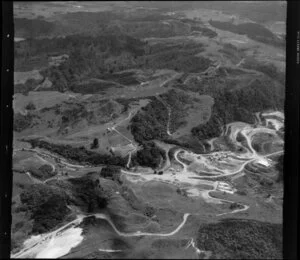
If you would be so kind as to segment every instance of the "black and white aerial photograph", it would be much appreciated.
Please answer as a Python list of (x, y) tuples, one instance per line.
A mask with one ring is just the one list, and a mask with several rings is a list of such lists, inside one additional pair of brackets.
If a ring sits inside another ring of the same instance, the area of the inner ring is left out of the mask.
[(287, 1), (39, 1), (35, 2), (17, 1), (13, 3), (14, 39), (13, 149), (12, 156), (13, 187), (11, 209), (11, 258), (118, 259), (283, 259), (283, 162), (285, 143), (286, 37)]

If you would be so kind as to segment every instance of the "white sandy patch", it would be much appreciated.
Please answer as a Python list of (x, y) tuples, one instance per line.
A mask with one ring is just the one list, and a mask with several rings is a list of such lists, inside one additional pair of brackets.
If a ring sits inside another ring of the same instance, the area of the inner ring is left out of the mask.
[(78, 215), (76, 219), (63, 226), (56, 230), (52, 232), (43, 234), (38, 236), (33, 236), (24, 242), (24, 248), (17, 253), (11, 256), (11, 258), (58, 258), (66, 254), (74, 247), (75, 247), (81, 243), (83, 239), (82, 233), (82, 229), (76, 226), (82, 222), (84, 216)]
[(36, 236), (32, 236), (23, 243), (25, 247), (29, 247), (38, 242), (42, 237), (42, 235), (34, 235)]
[(74, 247), (75, 247), (81, 243), (83, 239), (83, 236), (81, 236), (82, 230), (81, 228), (75, 228), (73, 227), (64, 232), (63, 232), (61, 236), (57, 236), (52, 238), (44, 249), (39, 252), (36, 256), (36, 258), (57, 258), (62, 256), (66, 254)]
[(270, 164), (268, 160), (264, 158), (258, 158), (260, 159), (256, 160), (256, 163), (263, 165), (267, 167), (271, 165)]
[(262, 116), (277, 116), (283, 119), (284, 119), (284, 114), (282, 112), (278, 111), (275, 111), (271, 112), (266, 112), (262, 113)]
[(120, 252), (123, 250), (119, 250), (107, 249), (99, 249), (101, 248), (97, 249), (102, 252), (110, 252), (108, 253), (116, 252)]
[(196, 254), (198, 255), (202, 253), (204, 254), (204, 259), (208, 259), (210, 257), (211, 253), (210, 251), (201, 250), (196, 246), (196, 242), (195, 244), (193, 237), (187, 245), (185, 249), (189, 248), (191, 245), (194, 249)]
[(283, 127), (283, 123), (275, 119), (266, 119), (267, 127), (269, 123), (273, 126), (274, 126), (274, 127), (276, 130), (277, 131), (281, 128)]

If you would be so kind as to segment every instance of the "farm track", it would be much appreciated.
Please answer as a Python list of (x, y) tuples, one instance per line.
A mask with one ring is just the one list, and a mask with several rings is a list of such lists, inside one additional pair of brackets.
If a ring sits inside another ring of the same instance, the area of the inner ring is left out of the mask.
[[(212, 189), (202, 190), (199, 191), (200, 196), (208, 203), (222, 204), (226, 203), (238, 205), (240, 208), (229, 211), (216, 214), (216, 217), (219, 217), (230, 214), (234, 214), (246, 211), (250, 208), (249, 205), (242, 204), (242, 203), (214, 197), (210, 193), (214, 191), (220, 191), (218, 178), (223, 177), (236, 176), (243, 172), (247, 164), (265, 159), (266, 158), (282, 153), (284, 151), (279, 151), (265, 155), (258, 155), (252, 146), (252, 138), (255, 133), (267, 133), (276, 135), (276, 131), (262, 126), (255, 128), (249, 127), (235, 128), (235, 132), (229, 131), (234, 125), (234, 124), (227, 126), (225, 134), (229, 134), (230, 137), (235, 139), (231, 141), (236, 142), (237, 133), (239, 132), (245, 138), (247, 147), (245, 146), (247, 153), (242, 157), (233, 153), (235, 160), (239, 160), (243, 162), (234, 170), (223, 170), (211, 165), (206, 159), (210, 156), (215, 155), (222, 155), (222, 152), (213, 152), (210, 154), (194, 154), (190, 152), (191, 156), (195, 156), (199, 160), (206, 166), (211, 169), (220, 170), (212, 176), (198, 176), (196, 180), (194, 174), (188, 170), (188, 165), (177, 157), (180, 152), (186, 153), (187, 151), (181, 148), (177, 149), (174, 154), (174, 159), (183, 168), (177, 178), (184, 184), (187, 180), (191, 183), (195, 182), (198, 185), (210, 185)], [(176, 229), (168, 233), (153, 233), (137, 231), (132, 233), (126, 233), (119, 230), (107, 215), (99, 213), (95, 214), (85, 215), (80, 215), (74, 220), (59, 228), (52, 232), (42, 235), (42, 238), (32, 245), (26, 247), (16, 254), (12, 255), (12, 258), (20, 258), (25, 257), (33, 252), (40, 247), (47, 247), (48, 243), (52, 243), (61, 232), (63, 236), (64, 229), (68, 229), (74, 226), (78, 226), (83, 220), (85, 218), (93, 216), (96, 218), (106, 220), (118, 236), (127, 237), (154, 236), (163, 237), (174, 236), (185, 224), (190, 213), (185, 213), (183, 216), (183, 220)], [(146, 181), (155, 180), (159, 180), (160, 176), (154, 175), (152, 170), (145, 172), (133, 172), (122, 169), (122, 174), (142, 177), (149, 176)], [(53, 158), (61, 159), (61, 157), (38, 151), (34, 149), (21, 149), (24, 150), (33, 152), (40, 156), (49, 156)], [(168, 153), (169, 149), (165, 148), (166, 152), (166, 160), (162, 169), (167, 172), (171, 166), (170, 159)], [(55, 176), (43, 181), (38, 180), (32, 176), (27, 172), (26, 174), (36, 183), (46, 183), (51, 180), (58, 178)], [(197, 254), (203, 253), (206, 255), (207, 251), (202, 251), (196, 247), (192, 237), (192, 239), (186, 248), (192, 246), (195, 250)], [(81, 168), (85, 168), (85, 165), (77, 165), (66, 163), (61, 161), (59, 162), (69, 166)], [(111, 249), (98, 249), (102, 251), (110, 252)], [(129, 116), (120, 122), (128, 119), (131, 115), (130, 113)], [(130, 163), (130, 158), (127, 165), (128, 167)], [(47, 162), (44, 158), (40, 158), (46, 162)], [(114, 129), (118, 124), (111, 128)]]
[(169, 130), (170, 125), (171, 113), (171, 109), (167, 103), (158, 96), (156, 96), (157, 100), (158, 100), (165, 106), (168, 111), (168, 119), (166, 129), (167, 134), (170, 136), (173, 135), (170, 132), (170, 128)]
[[(188, 170), (188, 166), (185, 162), (181, 161), (178, 157), (179, 152), (187, 153), (184, 149), (180, 148), (175, 151), (174, 156), (177, 163), (182, 166), (181, 172), (177, 179), (181, 178), (181, 182), (185, 182), (188, 179), (195, 179), (195, 185), (209, 185), (213, 187), (211, 190), (199, 191), (201, 195), (207, 202), (220, 203), (228, 203), (232, 204), (235, 203), (242, 207), (241, 208), (218, 214), (216, 216), (220, 216), (228, 214), (233, 214), (248, 210), (250, 206), (239, 203), (233, 201), (216, 198), (210, 195), (210, 192), (214, 191), (218, 191), (218, 185), (219, 183), (218, 178), (231, 177), (242, 173), (247, 165), (254, 162), (268, 164), (267, 158), (284, 152), (280, 151), (265, 155), (258, 155), (252, 146), (252, 139), (255, 134), (260, 133), (268, 133), (276, 136), (277, 134), (275, 130), (260, 125), (256, 129), (246, 124), (240, 127), (233, 122), (225, 127), (224, 135), (228, 135), (234, 143), (238, 143), (236, 139), (239, 132), (245, 139), (247, 144), (244, 147), (248, 152), (242, 156), (235, 154), (230, 155), (230, 157), (241, 162), (237, 169), (233, 170), (223, 169), (210, 165), (206, 158), (212, 155), (222, 155), (222, 152), (214, 152), (210, 154), (193, 154), (193, 156), (197, 157), (197, 160), (204, 164), (204, 166), (216, 172), (211, 172), (211, 176), (195, 176)], [(123, 174), (138, 176), (145, 179), (145, 181), (153, 179), (154, 180), (161, 180), (159, 181), (170, 183), (170, 182), (161, 177), (155, 175), (152, 176), (153, 172), (149, 171), (140, 173), (136, 172), (125, 171), (121, 170)], [(166, 171), (170, 167), (169, 158), (168, 156), (163, 171)], [(210, 140), (211, 148), (213, 148), (212, 140)], [(232, 127), (236, 127), (231, 131), (230, 131)], [(168, 155), (168, 151), (166, 149), (166, 154)], [(256, 115), (260, 120), (259, 115)]]
[(167, 237), (172, 236), (179, 232), (186, 222), (189, 215), (189, 213), (183, 214), (183, 221), (178, 225), (176, 229), (169, 233), (153, 233), (137, 231), (132, 233), (126, 233), (118, 230), (115, 225), (107, 215), (100, 213), (94, 213), (96, 214), (84, 215), (79, 215), (76, 219), (53, 231), (49, 233), (42, 235), (42, 237), (32, 245), (24, 248), (19, 252), (11, 256), (11, 258), (25, 258), (29, 255), (30, 256), (36, 252), (38, 247), (39, 251), (40, 251), (46, 248), (50, 244), (54, 241), (57, 236), (63, 235), (63, 232), (70, 228), (78, 226), (84, 219), (90, 217), (94, 217), (98, 219), (102, 219), (108, 222), (117, 235), (121, 237), (131, 237), (150, 236)]
[(196, 243), (195, 243), (193, 238), (191, 238), (191, 239), (186, 246), (185, 249), (188, 249), (191, 245), (194, 248), (195, 252), (197, 255), (198, 256), (202, 253), (204, 254), (204, 258), (202, 259), (209, 259), (210, 253), (210, 252), (202, 250), (200, 250), (197, 246), (196, 248)]
[(132, 111), (131, 111), (128, 116), (129, 117), (127, 117), (119, 122), (120, 123), (116, 123), (115, 125), (110, 128), (107, 128), (112, 130), (114, 131), (125, 139), (134, 147), (133, 150), (129, 151), (128, 154), (129, 155), (128, 160), (126, 166), (128, 169), (130, 166), (132, 154), (133, 153), (137, 150), (137, 146), (134, 143), (134, 141), (128, 138), (115, 128), (117, 127), (117, 126), (121, 124), (125, 121), (130, 119), (134, 116)]
[[(77, 168), (79, 168), (92, 167), (88, 165), (74, 164), (72, 164), (65, 161), (66, 159), (63, 157), (62, 156), (51, 153), (48, 150), (47, 152), (29, 148), (21, 148), (23, 149), (18, 149), (14, 150), (14, 152), (21, 151), (27, 151), (35, 153), (40, 156), (42, 156), (49, 157), (53, 159), (57, 159), (60, 160), (60, 163), (66, 166)], [(50, 164), (49, 161), (48, 163)]]

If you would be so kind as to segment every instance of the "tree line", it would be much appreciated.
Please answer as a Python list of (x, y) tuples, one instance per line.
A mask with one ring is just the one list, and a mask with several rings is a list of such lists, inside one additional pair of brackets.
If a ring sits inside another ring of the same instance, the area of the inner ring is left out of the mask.
[(100, 154), (96, 152), (87, 150), (84, 146), (78, 147), (73, 147), (70, 145), (54, 144), (47, 142), (43, 140), (34, 139), (26, 140), (28, 142), (33, 146), (33, 148), (37, 147), (45, 149), (60, 155), (65, 158), (81, 163), (87, 163), (93, 165), (99, 165), (106, 164), (120, 166), (124, 167), (126, 164), (126, 159), (118, 156), (114, 156), (106, 154)]

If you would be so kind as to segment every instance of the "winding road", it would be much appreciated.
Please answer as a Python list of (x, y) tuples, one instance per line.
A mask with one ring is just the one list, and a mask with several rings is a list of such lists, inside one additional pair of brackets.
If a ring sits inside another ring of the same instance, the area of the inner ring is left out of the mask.
[[(66, 159), (61, 157), (61, 156), (48, 152), (38, 150), (30, 148), (21, 148), (23, 149), (18, 149), (14, 150), (15, 152), (22, 151), (26, 151), (35, 153), (40, 156), (50, 157), (50, 158), (54, 159), (59, 160), (59, 163), (63, 164), (63, 165), (75, 168), (85, 168), (90, 167), (89, 165), (73, 164), (69, 163), (65, 161)], [(49, 165), (51, 163), (47, 161)]]
[(189, 213), (185, 213), (183, 216), (183, 220), (175, 230), (169, 233), (153, 233), (137, 231), (132, 233), (126, 233), (119, 231), (111, 220), (104, 214), (98, 213), (99, 214), (94, 214), (89, 216), (94, 216), (97, 218), (103, 219), (107, 221), (118, 235), (120, 236), (127, 237), (146, 236), (153, 236), (166, 237), (175, 235), (176, 233), (180, 231), (180, 230), (184, 225), (186, 223), (187, 219), (190, 214)]
[[(233, 176), (242, 172), (247, 164), (264, 160), (268, 157), (282, 153), (284, 151), (279, 151), (265, 155), (259, 155), (252, 146), (252, 139), (255, 134), (260, 133), (266, 133), (276, 135), (276, 130), (260, 125), (254, 129), (251, 125), (239, 127), (233, 123), (226, 127), (225, 133), (231, 138), (233, 142), (238, 143), (236, 139), (238, 132), (245, 137), (247, 153), (242, 156), (235, 154), (228, 154), (225, 158), (229, 157), (234, 162), (239, 159), (241, 163), (235, 170), (226, 169), (221, 169), (214, 165), (207, 158), (210, 156), (215, 156), (222, 162), (224, 152), (214, 152), (210, 154), (195, 154), (180, 148), (175, 151), (174, 156), (175, 161), (182, 167), (181, 171), (177, 174), (176, 178), (180, 180), (180, 184), (188, 183), (193, 188), (199, 184), (210, 185), (212, 189), (199, 190), (199, 194), (209, 203), (235, 203), (241, 207), (228, 212), (218, 213), (217, 217), (229, 214), (233, 214), (248, 210), (249, 206), (244, 204), (211, 196), (210, 193), (214, 191), (218, 191), (219, 184), (218, 177)], [(173, 236), (182, 229), (191, 213), (184, 213), (182, 222), (172, 232), (166, 233), (153, 233), (137, 231), (130, 233), (126, 233), (119, 230), (107, 215), (100, 213), (87, 215), (78, 215), (76, 219), (68, 223), (52, 232), (41, 235), (41, 237), (26, 245), (22, 250), (10, 257), (15, 258), (22, 258), (33, 255), (39, 251), (48, 249), (57, 244), (55, 242), (58, 237), (64, 236), (64, 232), (78, 226), (85, 218), (93, 216), (98, 219), (102, 219), (108, 222), (117, 235), (124, 237), (155, 236), (164, 237)], [(122, 174), (138, 176), (143, 178), (147, 181), (156, 180), (171, 182), (167, 180), (172, 175), (170, 171), (171, 165), (170, 159), (168, 153), (170, 148), (165, 148), (167, 158), (162, 168), (166, 172), (162, 175), (154, 175), (153, 171), (141, 172), (136, 172), (121, 170)], [(200, 176), (189, 170), (187, 164), (178, 158), (179, 152), (188, 153), (210, 169), (214, 169), (212, 176)], [(32, 149), (22, 149), (28, 151), (35, 152), (39, 158), (52, 166), (52, 171), (55, 171), (55, 166), (39, 156), (50, 156), (56, 158), (59, 156), (54, 156)], [(67, 245), (61, 256), (66, 254), (66, 251), (70, 251), (72, 247), (77, 246), (80, 240), (79, 237), (75, 242)], [(196, 251), (197, 255), (201, 253), (206, 253), (195, 246), (193, 237), (186, 248), (192, 246)], [(120, 250), (104, 249), (99, 249), (99, 251), (112, 252), (116, 252)], [(86, 166), (63, 163), (66, 165), (82, 168)], [(26, 174), (34, 181), (37, 180), (27, 172)], [(129, 167), (131, 152), (126, 166)], [(235, 131), (229, 131), (231, 127), (235, 127)], [(52, 179), (57, 177), (53, 177), (44, 181), (44, 183)], [(121, 121), (121, 122), (131, 117), (131, 112), (128, 117)], [(268, 113), (268, 115), (277, 115), (275, 112), (273, 113)], [(119, 133), (115, 128), (118, 124), (111, 128)], [(256, 115), (260, 123), (260, 115)]]
[(133, 146), (133, 150), (132, 150), (128, 152), (129, 156), (128, 161), (126, 165), (127, 168), (131, 167), (130, 166), (132, 153), (133, 153), (137, 150), (137, 146), (134, 144), (133, 140), (130, 139), (124, 135), (119, 131), (115, 128), (119, 125), (125, 121), (130, 119), (136, 111), (130, 111), (129, 115), (124, 119), (117, 123), (113, 126), (110, 128), (109, 126), (108, 130), (112, 130), (119, 134), (121, 136), (125, 139)]
[[(73, 228), (78, 226), (84, 219), (90, 217), (94, 217), (100, 219), (106, 220), (119, 236), (126, 237), (152, 236), (165, 237), (172, 236), (179, 232), (186, 222), (189, 215), (189, 213), (183, 214), (183, 220), (176, 229), (169, 233), (153, 233), (137, 231), (132, 233), (126, 233), (118, 230), (115, 225), (107, 215), (100, 213), (95, 214), (85, 215), (78, 215), (76, 219), (53, 231), (49, 233), (41, 235), (41, 237), (33, 241), (27, 246), (17, 253), (12, 255), (11, 254), (11, 258), (26, 258), (34, 256), (35, 258), (39, 251), (40, 252), (46, 249), (50, 250), (50, 254), (53, 250), (55, 253), (55, 248), (49, 247), (49, 243), (55, 245), (55, 241), (54, 240), (58, 237), (63, 237), (65, 232)], [(70, 241), (65, 241), (68, 251), (70, 251), (73, 247), (78, 245), (77, 243), (73, 246), (67, 243)], [(63, 251), (65, 252), (61, 255), (59, 257), (64, 255), (68, 252)], [(100, 249), (99, 249), (101, 251), (105, 251)]]
[(56, 169), (54, 164), (52, 163), (51, 163), (40, 156), (41, 155), (36, 154), (37, 159), (38, 158), (46, 164), (50, 165), (52, 168), (52, 173), (55, 172), (55, 168)]
[[(282, 153), (284, 151), (279, 151), (265, 155), (259, 155), (252, 146), (252, 141), (254, 134), (263, 133), (271, 134), (275, 136), (277, 135), (276, 130), (270, 129), (265, 126), (260, 125), (255, 128), (245, 123), (238, 122), (226, 125), (224, 132), (232, 141), (232, 142), (237, 144), (239, 143), (236, 139), (239, 132), (246, 140), (246, 145), (241, 145), (248, 151), (242, 156), (230, 152), (227, 156), (231, 161), (237, 163), (239, 160), (239, 164), (235, 170), (229, 169), (219, 168), (206, 159), (212, 155), (213, 155), (217, 158), (222, 158), (223, 152), (214, 152), (210, 154), (196, 154), (186, 151), (185, 149), (179, 148), (175, 151), (174, 156), (175, 161), (182, 167), (180, 173), (176, 173), (176, 179), (181, 181), (179, 183), (188, 183), (188, 185), (195, 186), (203, 184), (212, 186), (213, 189), (197, 191), (207, 202), (214, 203), (235, 203), (242, 207), (241, 208), (218, 214), (217, 216), (236, 213), (248, 210), (250, 206), (239, 203), (233, 201), (216, 198), (211, 196), (210, 192), (218, 190), (218, 178), (233, 176), (242, 173), (246, 166), (251, 163), (256, 162), (266, 166), (270, 165), (266, 158)], [(167, 172), (160, 176), (154, 175), (152, 171), (137, 173), (139, 172), (122, 171), (123, 174), (138, 176), (142, 178), (146, 181), (157, 180), (164, 182), (172, 183), (171, 176), (167, 170), (171, 167), (168, 151), (165, 147), (167, 158), (163, 170)], [(197, 162), (202, 163), (206, 168), (213, 170), (208, 174), (202, 175), (198, 175), (188, 170), (188, 165), (177, 157), (180, 152), (187, 153), (194, 157)], [(260, 115), (256, 113), (259, 123), (261, 123)], [(278, 115), (275, 111), (274, 113), (269, 113), (266, 115)], [(223, 159), (219, 159), (221, 163)]]

